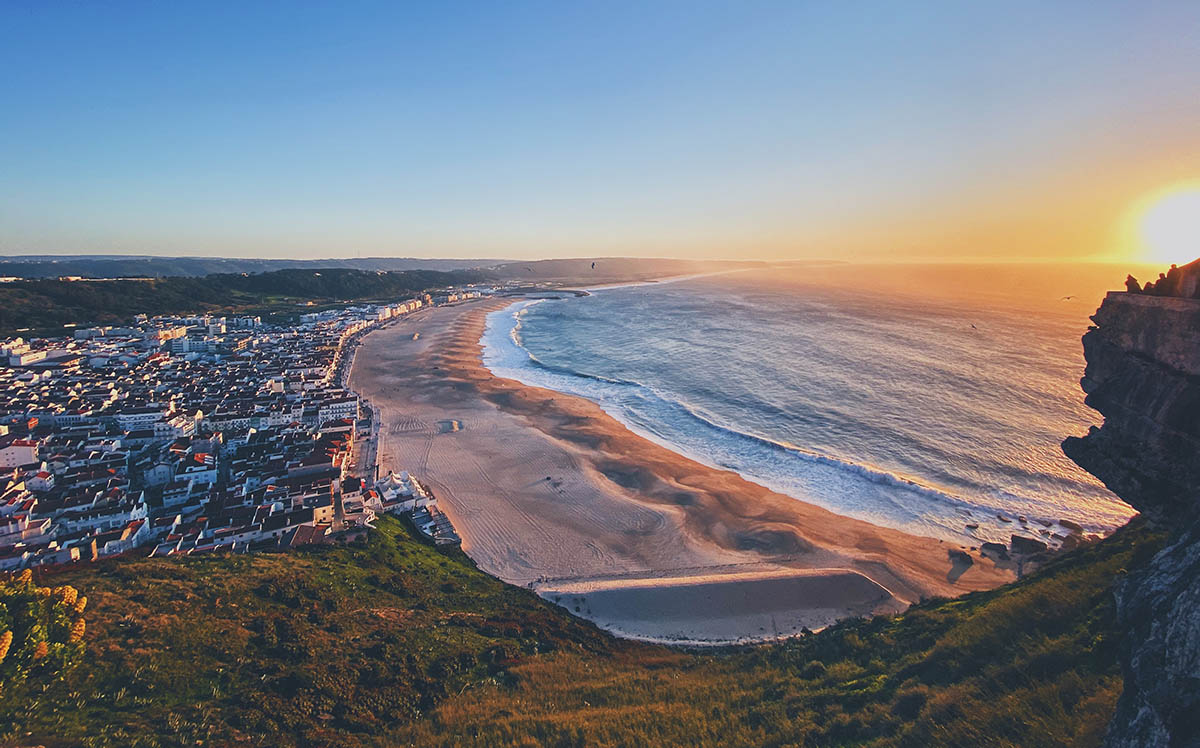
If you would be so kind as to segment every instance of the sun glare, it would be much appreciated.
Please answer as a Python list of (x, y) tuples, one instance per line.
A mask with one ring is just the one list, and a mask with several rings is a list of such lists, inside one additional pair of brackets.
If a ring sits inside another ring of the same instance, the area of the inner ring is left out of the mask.
[(1200, 256), (1200, 181), (1172, 189), (1151, 202), (1144, 210), (1139, 221), (1138, 230), (1143, 257), (1147, 262), (1185, 264)]

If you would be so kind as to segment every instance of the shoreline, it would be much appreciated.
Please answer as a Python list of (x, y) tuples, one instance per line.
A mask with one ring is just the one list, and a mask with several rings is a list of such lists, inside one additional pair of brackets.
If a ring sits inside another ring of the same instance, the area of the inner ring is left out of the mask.
[[(754, 268), (737, 268), (733, 269), (664, 277), (655, 279), (625, 282), (604, 283), (597, 285), (578, 287), (583, 291), (588, 293), (607, 290), (652, 285), (662, 285), (691, 280), (700, 278), (717, 276), (750, 271)], [(575, 286), (564, 286), (564, 289), (573, 289)]]
[[(842, 516), (772, 491), (728, 471), (709, 467), (635, 434), (591, 401), (495, 377), (482, 362), (480, 340), (488, 313), (517, 302), (509, 298), (427, 310), (364, 338), (350, 374), (356, 390), (379, 407), (382, 419), (380, 457), (382, 469), (409, 469), (432, 485), (463, 538), (463, 548), (485, 571), (510, 583), (531, 587), (548, 600), (592, 583), (577, 613), (622, 636), (684, 643), (718, 644), (776, 638), (849, 616), (898, 611), (919, 600), (994, 587), (1015, 578), (1015, 567), (973, 554), (971, 565), (951, 561), (950, 551), (966, 550), (954, 544), (906, 534)], [(629, 603), (649, 585), (660, 598), (689, 611), (671, 631), (629, 613)], [(783, 629), (737, 618), (739, 608), (787, 620)], [(844, 578), (846, 573), (867, 581), (861, 584), (824, 585), (796, 580)], [(437, 433), (437, 420), (460, 419), (465, 428), (452, 434)], [(762, 608), (763, 600), (783, 600), (780, 608)]]
[[(855, 516), (798, 496), (774, 484), (772, 480), (732, 466), (719, 464), (710, 458), (692, 451), (635, 423), (630, 422), (604, 404), (585, 396), (519, 379), (520, 369), (490, 365), (485, 361), (484, 366), (494, 377), (516, 381), (526, 387), (549, 390), (568, 397), (575, 397), (595, 403), (608, 415), (638, 437), (662, 447), (684, 458), (701, 464), (713, 470), (733, 472), (746, 481), (776, 493), (786, 495), (800, 502), (820, 506), (840, 516), (856, 519), (881, 527), (890, 527), (906, 534), (920, 536), (949, 543), (980, 543), (989, 541), (963, 532), (941, 536), (887, 524), (869, 516)], [(801, 448), (772, 441), (772, 447), (801, 454), (814, 461), (857, 470), (891, 482), (900, 488), (939, 495), (942, 499), (960, 504), (963, 510), (981, 510), (959, 498), (909, 476), (891, 473), (871, 464), (853, 463), (837, 458), (806, 451)], [(488, 316), (509, 311), (523, 303), (530, 307), (535, 302), (550, 300), (539, 297), (514, 298), (508, 305), (489, 312)], [(765, 437), (742, 434), (748, 438), (768, 442)], [(617, 285), (611, 288), (646, 285), (646, 283)], [(488, 347), (481, 341), (481, 355)], [(504, 373), (497, 373), (497, 368), (504, 369)], [(520, 329), (519, 321), (513, 331)], [(687, 280), (682, 276), (676, 280)]]
[[(524, 334), (525, 316), (547, 298), (513, 298), (508, 306), (489, 313), (481, 343), (484, 364), (494, 376), (592, 401), (634, 434), (715, 470), (731, 470), (749, 482), (844, 516), (904, 532), (970, 547), (988, 543), (1008, 544), (1012, 535), (1032, 537), (1058, 550), (1063, 538), (1077, 532), (1106, 536), (1129, 519), (1103, 516), (1103, 506), (1094, 514), (1051, 500), (1033, 488), (1007, 496), (1013, 501), (998, 502), (959, 489), (942, 487), (902, 468), (880, 466), (857, 456), (853, 458), (818, 452), (724, 422), (692, 407), (678, 395), (612, 374), (616, 379), (573, 371), (570, 364), (546, 366), (515, 336)], [(664, 430), (658, 431), (660, 410), (671, 416), (670, 408), (688, 411), (691, 418), (682, 424), (666, 420)], [(628, 403), (627, 387), (643, 393), (639, 400), (653, 401), (645, 407)]]
[[(640, 577), (618, 580), (595, 580), (563, 585), (538, 591), (543, 597), (617, 635), (646, 642), (683, 646), (706, 647), (759, 643), (820, 630), (846, 617), (901, 612), (904, 607), (895, 605), (892, 593), (863, 574), (849, 569), (826, 568), (795, 570), (769, 570), (700, 574), (689, 576)], [(693, 612), (699, 607), (707, 608), (707, 614), (698, 621)], [(839, 604), (826, 607), (820, 602), (837, 600)]]

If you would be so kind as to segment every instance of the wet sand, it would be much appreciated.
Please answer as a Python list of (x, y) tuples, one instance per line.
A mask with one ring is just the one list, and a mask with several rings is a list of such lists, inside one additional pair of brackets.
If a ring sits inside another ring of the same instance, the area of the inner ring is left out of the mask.
[(800, 634), (806, 629), (818, 630), (850, 615), (863, 615), (895, 609), (896, 603), (889, 591), (862, 574), (851, 570), (821, 569), (738, 572), (700, 576), (588, 581), (562, 584), (544, 593), (549, 599), (582, 616), (597, 620), (608, 630), (631, 638), (696, 645), (750, 641)]
[[(527, 585), (616, 633), (655, 640), (709, 642), (770, 638), (824, 625), (840, 617), (898, 611), (923, 597), (956, 595), (1009, 582), (1014, 574), (975, 554), (973, 565), (952, 565), (947, 552), (955, 546), (846, 518), (746, 481), (734, 473), (707, 467), (637, 436), (590, 401), (495, 377), (481, 364), (479, 340), (487, 312), (502, 308), (513, 300), (489, 300), (421, 311), (365, 338), (354, 360), (350, 385), (379, 409), (381, 419), (380, 469), (409, 470), (430, 485), (463, 538), (463, 549), (487, 572), (514, 584)], [(443, 428), (448, 421), (457, 421), (457, 431)]]

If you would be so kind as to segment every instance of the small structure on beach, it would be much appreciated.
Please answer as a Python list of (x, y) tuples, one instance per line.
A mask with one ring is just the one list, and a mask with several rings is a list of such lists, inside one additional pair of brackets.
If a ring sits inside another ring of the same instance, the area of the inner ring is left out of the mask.
[(426, 507), (411, 512), (410, 519), (416, 529), (422, 534), (433, 541), (435, 545), (440, 546), (461, 544), (461, 539), (447, 516), (437, 508), (436, 504), (431, 504)]
[(438, 509), (436, 499), (428, 489), (404, 470), (398, 474), (390, 470), (387, 475), (375, 483), (374, 489), (367, 501), (367, 506), (376, 512), (396, 514), (407, 518), (417, 530), (438, 545), (456, 545), (461, 543), (461, 539), (447, 516)]
[(426, 507), (436, 501), (428, 491), (405, 471), (398, 473), (390, 471), (385, 476), (375, 483), (375, 495), (369, 501), (368, 506), (378, 513), (402, 514)]

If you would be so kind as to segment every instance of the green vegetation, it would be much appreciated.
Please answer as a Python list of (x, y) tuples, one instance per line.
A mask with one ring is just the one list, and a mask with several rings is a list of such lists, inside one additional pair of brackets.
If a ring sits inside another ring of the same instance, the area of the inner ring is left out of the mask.
[(82, 641), (86, 628), (82, 615), (87, 604), (86, 598), (79, 597), (76, 589), (66, 585), (53, 588), (36, 586), (28, 569), (16, 576), (0, 576), (0, 699), (9, 702), (9, 692), (28, 684), (35, 688), (44, 688), (50, 681), (61, 676), (78, 661), (84, 647)]
[(114, 278), (200, 276), (222, 273), (260, 273), (289, 268), (316, 270), (338, 268), (372, 271), (428, 270), (443, 271), (471, 269), (498, 265), (502, 261), (497, 259), (450, 260), (385, 257), (351, 258), (328, 258), (311, 260), (207, 257), (176, 257), (125, 255), (66, 255), (50, 256), (26, 255), (0, 259), (0, 276), (27, 278), (54, 278), (66, 276), (78, 276), (94, 278)]
[(411, 536), (396, 520), (382, 519), (379, 531), (355, 546), (314, 548), (289, 554), (117, 560), (58, 572), (53, 582), (83, 588), (91, 598), (85, 661), (54, 684), (6, 691), (0, 704), (0, 742), (107, 745), (376, 745), (415, 744), (620, 745), (1097, 745), (1121, 688), (1111, 596), (1115, 575), (1144, 563), (1161, 541), (1139, 526), (1060, 558), (1023, 582), (956, 600), (928, 602), (901, 616), (858, 621), (776, 645), (720, 651), (683, 651), (615, 639), (530, 594), (481, 574), (461, 551), (438, 551)]
[(486, 276), (478, 271), (420, 271), (378, 272), (344, 269), (289, 269), (257, 274), (220, 274), (201, 277), (175, 277), (138, 280), (68, 281), (53, 279), (29, 280), (0, 284), (0, 334), (30, 328), (51, 334), (65, 324), (87, 325), (126, 322), (139, 313), (154, 315), (213, 311), (233, 313), (271, 311), (286, 306), (294, 313), (296, 303), (386, 300), (409, 297), (426, 289), (484, 281)]

